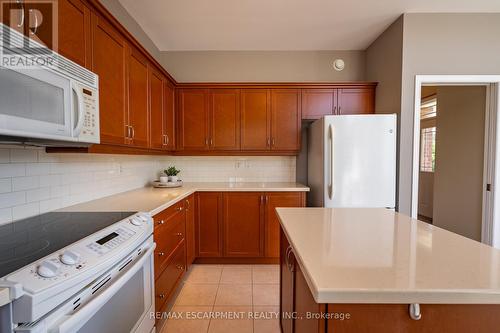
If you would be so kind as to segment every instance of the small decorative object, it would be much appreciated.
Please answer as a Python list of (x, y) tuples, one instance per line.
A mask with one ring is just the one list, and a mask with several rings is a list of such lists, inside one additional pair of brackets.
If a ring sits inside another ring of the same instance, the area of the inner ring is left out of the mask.
[(160, 176), (160, 182), (163, 183), (167, 183), (169, 181), (169, 177), (167, 176)]
[(183, 185), (183, 184), (182, 180), (178, 180), (175, 182), (162, 182), (158, 180), (156, 180), (152, 182), (153, 187), (158, 188), (171, 188), (182, 187)]
[(168, 169), (164, 170), (165, 174), (168, 176), (168, 180), (171, 182), (176, 182), (178, 181), (178, 177), (177, 176), (180, 172), (181, 171), (174, 166), (170, 166)]

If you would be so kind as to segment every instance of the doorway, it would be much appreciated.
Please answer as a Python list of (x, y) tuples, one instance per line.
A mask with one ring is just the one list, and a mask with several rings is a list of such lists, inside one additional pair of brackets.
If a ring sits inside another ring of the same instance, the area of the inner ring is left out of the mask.
[(495, 225), (494, 184), (499, 181), (495, 176), (498, 165), (495, 160), (498, 145), (496, 136), (498, 103), (497, 99), (499, 76), (417, 76), (415, 111), (412, 216), (472, 239), (489, 244), (494, 244)]

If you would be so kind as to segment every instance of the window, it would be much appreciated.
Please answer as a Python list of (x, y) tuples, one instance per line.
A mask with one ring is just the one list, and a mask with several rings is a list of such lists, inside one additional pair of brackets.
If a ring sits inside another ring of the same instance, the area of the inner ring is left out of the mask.
[(421, 145), (420, 168), (420, 172), (435, 172), (435, 154), (436, 132), (436, 127), (421, 128)]
[(424, 99), (421, 104), (420, 116), (421, 120), (432, 118), (436, 117), (437, 113), (437, 99), (435, 95)]

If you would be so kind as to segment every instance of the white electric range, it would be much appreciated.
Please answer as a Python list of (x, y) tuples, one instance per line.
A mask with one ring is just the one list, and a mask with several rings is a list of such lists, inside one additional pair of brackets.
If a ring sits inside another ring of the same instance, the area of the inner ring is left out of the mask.
[(0, 309), (0, 332), (59, 332), (95, 332), (106, 333), (125, 332), (148, 333), (154, 330), (154, 272), (153, 253), (155, 246), (152, 235), (153, 225), (151, 216), (145, 213), (123, 212), (53, 212), (11, 223), (0, 227), (0, 287), (9, 288), (11, 303)]

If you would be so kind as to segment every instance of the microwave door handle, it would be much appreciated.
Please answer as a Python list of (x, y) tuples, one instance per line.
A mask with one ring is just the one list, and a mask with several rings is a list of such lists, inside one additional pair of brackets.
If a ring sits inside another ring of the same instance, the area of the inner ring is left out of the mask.
[(79, 88), (76, 84), (72, 84), (72, 90), (74, 93), (74, 97), (76, 95), (78, 111), (73, 113), (77, 114), (78, 120), (73, 130), (73, 137), (78, 137), (80, 134), (83, 127), (84, 119), (84, 107), (83, 96), (80, 89)]
[(63, 321), (56, 326), (48, 330), (52, 333), (73, 333), (83, 326), (91, 317), (105, 305), (107, 301), (117, 293), (139, 270), (143, 266), (145, 261), (151, 256), (156, 246), (155, 242), (131, 268), (92, 300), (86, 304), (72, 315), (65, 316)]

